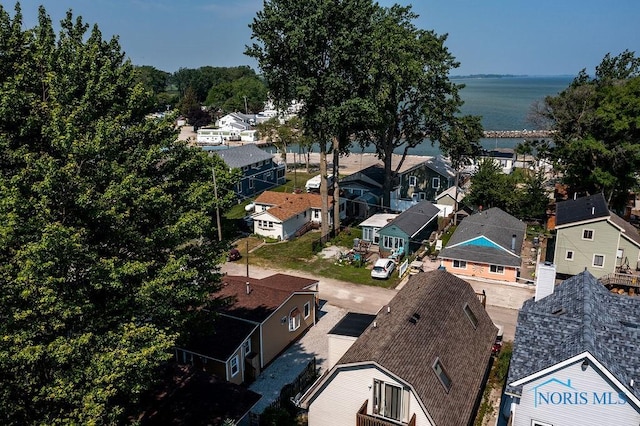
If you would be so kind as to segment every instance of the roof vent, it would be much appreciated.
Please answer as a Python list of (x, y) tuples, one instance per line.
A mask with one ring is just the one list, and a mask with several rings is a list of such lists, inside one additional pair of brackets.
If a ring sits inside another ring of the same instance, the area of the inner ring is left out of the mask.
[(553, 314), (551, 315), (559, 316), (565, 314), (566, 312), (565, 308), (561, 307), (561, 308), (556, 309), (551, 312)]
[(416, 318), (412, 316), (412, 317), (409, 318), (409, 322), (413, 324), (416, 324), (417, 323), (417, 319)]
[(413, 318), (415, 318), (417, 320), (421, 319), (420, 318), (420, 314), (418, 314), (417, 312), (413, 314)]

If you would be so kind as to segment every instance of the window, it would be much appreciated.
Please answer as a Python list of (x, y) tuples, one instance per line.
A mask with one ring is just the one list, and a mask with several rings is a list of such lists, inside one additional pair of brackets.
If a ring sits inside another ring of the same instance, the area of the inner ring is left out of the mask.
[(254, 178), (250, 178), (249, 181), (249, 188), (252, 189), (254, 188)]
[(320, 217), (320, 211), (318, 210), (314, 210), (313, 213), (313, 218), (315, 219), (319, 219)]
[(419, 199), (421, 200), (425, 200), (426, 198), (426, 193), (422, 192), (420, 192), (419, 195)]
[(363, 239), (366, 241), (372, 241), (373, 239), (373, 229), (371, 228), (363, 228)]
[(251, 341), (252, 340), (248, 339), (245, 342), (244, 341), (242, 346), (243, 350), (243, 355), (247, 356), (251, 351)]
[(584, 229), (582, 238), (586, 240), (593, 240), (593, 237), (594, 231), (589, 229)]
[(290, 312), (289, 317), (289, 331), (293, 331), (297, 330), (300, 326), (301, 322), (300, 313), (297, 307)]
[(236, 356), (235, 356), (231, 359), (230, 364), (231, 372), (231, 376), (233, 377), (237, 375), (239, 371), (239, 362), (237, 354)]
[(476, 330), (478, 322), (477, 318), (471, 309), (468, 304), (465, 304), (464, 308), (463, 308), (466, 315), (471, 323)]
[(504, 274), (504, 267), (499, 265), (490, 265), (490, 273), (499, 274)]
[(389, 249), (396, 249), (404, 246), (404, 239), (400, 237), (384, 236), (383, 245), (384, 248)]
[(467, 263), (466, 265), (466, 261), (457, 260), (453, 260), (453, 268), (460, 269), (466, 269)]
[(566, 253), (565, 260), (570, 260), (571, 262), (574, 258), (574, 252), (571, 250), (567, 250)]
[(271, 180), (272, 176), (272, 172), (270, 171), (265, 173), (264, 174), (264, 180)]
[(242, 183), (240, 182), (236, 184), (236, 191), (237, 193), (241, 193), (242, 191)]
[(304, 317), (305, 319), (309, 317), (310, 313), (310, 302), (306, 302), (304, 306)]
[(604, 267), (604, 261), (605, 257), (604, 255), (594, 254), (593, 259), (593, 266), (596, 267), (600, 267), (600, 268)]
[(544, 422), (541, 422), (536, 420), (532, 420), (531, 425), (532, 426), (553, 426), (552, 424)]
[(416, 176), (409, 176), (409, 187), (415, 187), (417, 183), (417, 179)]
[(249, 166), (244, 166), (243, 165), (242, 170), (246, 172), (247, 171), (249, 170)]
[(435, 177), (433, 178), (432, 179), (432, 188), (439, 189), (440, 187), (440, 179), (439, 177)]
[(441, 382), (447, 393), (451, 386), (451, 379), (446, 372), (442, 364), (437, 358), (433, 366), (433, 370)]
[(408, 422), (409, 404), (409, 397), (408, 392), (399, 386), (383, 382), (379, 380), (374, 380), (373, 393), (373, 414), (397, 421)]

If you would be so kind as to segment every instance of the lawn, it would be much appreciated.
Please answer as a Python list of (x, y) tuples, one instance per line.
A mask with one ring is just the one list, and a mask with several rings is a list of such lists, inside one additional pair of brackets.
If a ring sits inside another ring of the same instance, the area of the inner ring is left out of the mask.
[[(312, 231), (292, 241), (264, 243), (262, 239), (252, 236), (241, 239), (236, 244), (244, 257), (247, 252), (247, 243), (250, 251), (261, 244), (263, 244), (249, 255), (249, 264), (265, 267), (275, 267), (287, 270), (299, 270), (313, 273), (318, 276), (355, 283), (390, 288), (395, 287), (399, 281), (397, 277), (387, 280), (375, 280), (370, 276), (371, 270), (371, 264), (360, 267), (339, 262), (335, 257), (326, 259), (313, 252), (312, 243), (320, 237), (320, 232)], [(325, 246), (337, 245), (347, 251), (353, 244), (353, 239), (362, 237), (359, 229), (350, 229), (343, 232), (335, 239), (325, 244)]]

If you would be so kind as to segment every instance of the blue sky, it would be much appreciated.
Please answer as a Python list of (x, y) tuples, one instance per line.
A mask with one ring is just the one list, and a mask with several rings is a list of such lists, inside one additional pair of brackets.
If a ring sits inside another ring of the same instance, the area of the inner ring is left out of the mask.
[[(453, 74), (476, 74), (483, 73), (545, 75), (575, 74), (585, 67), (590, 74), (608, 51), (615, 55), (629, 48), (640, 57), (640, 31), (637, 20), (640, 15), (640, 0), (415, 0), (396, 2), (404, 5), (413, 3), (413, 10), (420, 15), (416, 26), (448, 35), (447, 47), (462, 65)], [(249, 25), (263, 4), (261, 0), (21, 0), (25, 26), (32, 27), (36, 21), (38, 5), (43, 4), (54, 22), (58, 23), (69, 9), (91, 24), (97, 23), (106, 39), (118, 34), (123, 49), (135, 65), (150, 65), (171, 73), (182, 67), (249, 65), (257, 70), (257, 63), (243, 54), (245, 46), (251, 43)], [(13, 13), (14, 0), (3, 0), (2, 5)], [(379, 0), (381, 5), (390, 6), (394, 1)]]

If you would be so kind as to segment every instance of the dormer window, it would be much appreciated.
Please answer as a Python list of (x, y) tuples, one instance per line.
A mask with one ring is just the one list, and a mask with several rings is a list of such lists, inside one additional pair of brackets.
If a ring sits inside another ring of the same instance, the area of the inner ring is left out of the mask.
[(450, 377), (447, 373), (438, 357), (435, 362), (432, 368), (434, 372), (444, 387), (446, 392), (449, 392), (452, 382)]
[(463, 309), (467, 317), (471, 323), (474, 329), (476, 329), (478, 324), (478, 322), (477, 318), (473, 312), (468, 304), (465, 304), (464, 308)]

